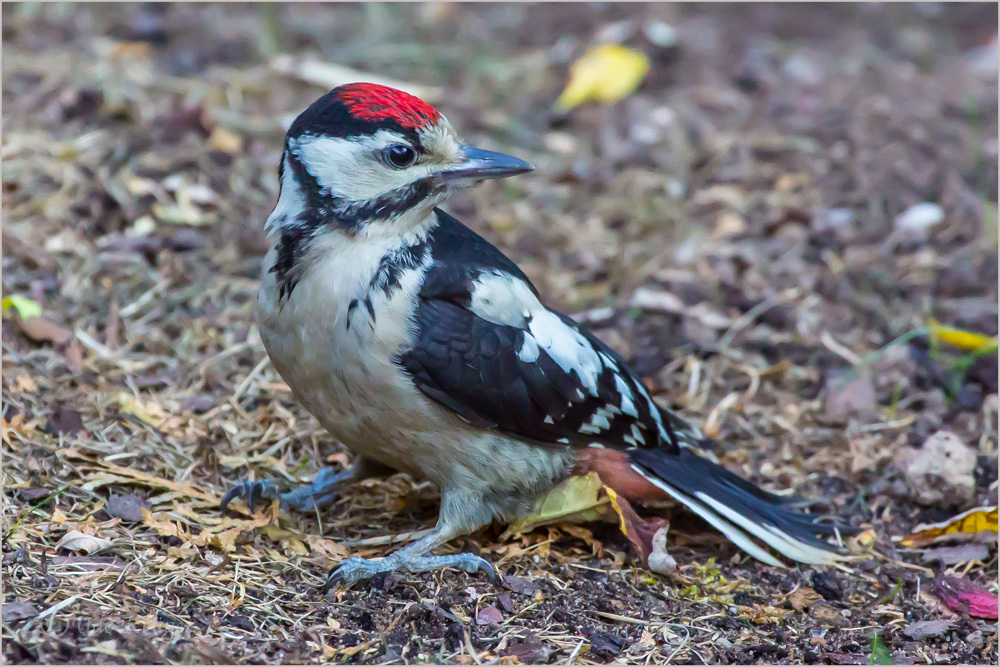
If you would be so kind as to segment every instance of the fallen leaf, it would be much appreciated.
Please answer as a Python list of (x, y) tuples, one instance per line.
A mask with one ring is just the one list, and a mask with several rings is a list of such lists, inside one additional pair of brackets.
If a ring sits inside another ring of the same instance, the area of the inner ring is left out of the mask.
[(517, 576), (505, 576), (503, 579), (503, 585), (513, 592), (521, 595), (532, 596), (540, 588), (538, 584), (526, 578)]
[(225, 129), (218, 125), (212, 132), (209, 138), (209, 142), (211, 149), (235, 155), (239, 152), (242, 146), (242, 138), (238, 135)]
[(824, 601), (818, 601), (813, 606), (811, 610), (811, 617), (819, 624), (826, 627), (841, 627), (845, 625), (847, 621), (841, 613), (841, 610)]
[(601, 44), (591, 48), (571, 66), (569, 82), (555, 104), (555, 108), (559, 111), (565, 112), (585, 102), (594, 101), (611, 104), (625, 98), (637, 89), (650, 69), (650, 59), (641, 52), (616, 44)]
[(965, 504), (975, 495), (975, 478), (974, 473), (977, 463), (977, 453), (951, 431), (939, 430), (926, 439), (922, 447), (916, 450), (908, 449), (902, 452), (900, 464), (906, 475), (906, 482), (914, 500), (925, 505), (950, 504)]
[(155, 428), (157, 428), (163, 424), (166, 418), (166, 413), (160, 405), (151, 400), (142, 400), (125, 391), (118, 394), (118, 401), (121, 407), (122, 412), (136, 417), (141, 421)]
[(85, 460), (105, 468), (113, 474), (106, 476), (102, 483), (129, 481), (136, 482), (155, 488), (164, 488), (180, 495), (202, 500), (213, 506), (219, 506), (220, 496), (200, 490), (189, 482), (177, 482), (158, 477), (136, 470), (124, 467), (85, 455), (74, 449), (62, 449), (57, 452), (64, 456)]
[(121, 495), (111, 493), (104, 506), (105, 511), (113, 517), (121, 518), (126, 521), (137, 522), (143, 520), (142, 509), (144, 508), (148, 510), (150, 506), (149, 502), (133, 493)]
[(479, 610), (476, 617), (476, 623), (481, 626), (493, 624), (498, 625), (502, 623), (503, 619), (503, 615), (496, 607), (490, 606), (486, 606)]
[(998, 619), (998, 598), (987, 589), (971, 581), (962, 578), (943, 575), (938, 575), (935, 580), (935, 589), (938, 596), (947, 607), (957, 612), (965, 612), (972, 616), (994, 620)]
[(852, 416), (872, 414), (877, 403), (874, 387), (870, 374), (862, 371), (859, 375), (854, 371), (844, 371), (842, 372), (831, 372), (826, 381), (824, 389), (825, 401), (825, 415), (828, 420), (835, 421), (842, 421)]
[(932, 319), (929, 325), (930, 332), (932, 338), (963, 350), (972, 351), (982, 351), (997, 350), (998, 344), (998, 337), (979, 334), (944, 325)]
[(970, 562), (978, 560), (985, 561), (989, 554), (989, 548), (986, 544), (970, 543), (952, 547), (941, 547), (924, 551), (921, 555), (924, 562), (931, 562), (938, 561), (944, 565), (951, 565)]
[(993, 541), (997, 540), (998, 524), (998, 506), (973, 508), (941, 522), (924, 524), (917, 524), (912, 533), (897, 539), (904, 547), (918, 547), (948, 541)]
[(21, 319), (19, 325), (24, 334), (33, 340), (39, 342), (50, 342), (60, 345), (70, 342), (74, 337), (73, 332), (66, 328), (58, 325), (41, 316)]
[(71, 551), (78, 551), (86, 554), (90, 554), (109, 547), (112, 545), (112, 541), (92, 535), (88, 535), (77, 530), (71, 530), (64, 535), (55, 546), (56, 549), (65, 549)]
[(605, 514), (609, 500), (602, 493), (602, 484), (597, 474), (592, 472), (584, 476), (574, 476), (562, 482), (536, 501), (533, 510), (529, 515), (514, 522), (508, 527), (500, 539), (504, 540), (515, 534), (529, 531), (540, 526), (560, 521), (575, 522), (595, 521)]
[(591, 649), (598, 655), (607, 658), (617, 656), (627, 644), (627, 639), (616, 634), (595, 629), (596, 628), (584, 627), (581, 631), (583, 635), (587, 637), (591, 645)]
[(13, 623), (35, 617), (39, 613), (30, 602), (21, 600), (15, 602), (3, 603), (0, 615), (4, 624)]
[(3, 298), (0, 304), (0, 310), (5, 313), (14, 309), (22, 320), (41, 316), (42, 312), (41, 306), (36, 302), (26, 297), (18, 295), (13, 295)]
[(932, 637), (940, 635), (947, 631), (951, 624), (948, 620), (929, 620), (910, 623), (902, 632), (908, 637), (915, 640), (921, 640), (927, 637)]
[(788, 594), (786, 601), (794, 610), (800, 613), (809, 609), (817, 602), (822, 600), (822, 596), (810, 587), (800, 587)]
[[(868, 664), (891, 665), (896, 663), (891, 653), (885, 643), (881, 641), (877, 633), (872, 636), (871, 647), (871, 653)], [(838, 661), (846, 664), (847, 661)]]
[(603, 487), (619, 519), (619, 528), (640, 553), (642, 564), (648, 569), (665, 574), (673, 574), (676, 570), (676, 561), (666, 553), (666, 537), (669, 521), (659, 517), (649, 520), (643, 519), (636, 514), (626, 499), (622, 497), (609, 487)]
[(755, 603), (751, 606), (744, 606), (738, 607), (739, 617), (757, 624), (769, 624), (781, 622), (791, 611), (772, 606)]
[[(500, 652), (501, 658), (500, 662), (506, 664), (547, 664), (553, 653), (553, 649), (546, 644), (534, 637), (529, 636), (520, 642), (513, 643), (505, 649)], [(514, 658), (517, 662), (509, 660), (511, 658)], [(504, 658), (508, 659), (505, 663)]]
[(46, 426), (46, 430), (53, 433), (61, 435), (71, 435), (84, 430), (81, 414), (77, 410), (62, 408), (57, 408), (51, 415)]

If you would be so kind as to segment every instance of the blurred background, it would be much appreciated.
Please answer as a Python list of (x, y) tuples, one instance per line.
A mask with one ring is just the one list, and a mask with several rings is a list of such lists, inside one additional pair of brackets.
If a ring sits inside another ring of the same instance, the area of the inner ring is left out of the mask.
[[(985, 585), (997, 579), (995, 546), (935, 561), (891, 541), (918, 526), (997, 502), (997, 6), (993, 4), (307, 4), (3, 3), (3, 345), (5, 661), (190, 660), (472, 660), (466, 649), (519, 660), (660, 661), (870, 661), (881, 641), (880, 661), (920, 658), (907, 623), (938, 612), (940, 602), (926, 594), (936, 567)], [(349, 494), (330, 517), (283, 518), (271, 527), (219, 518), (211, 503), (242, 474), (307, 481), (323, 461), (340, 466), (348, 457), (295, 402), (267, 362), (251, 316), (284, 132), (293, 117), (329, 88), (357, 79), (393, 84), (432, 102), (471, 144), (508, 152), (537, 166), (530, 176), (482, 184), (444, 207), (517, 260), (551, 304), (585, 322), (639, 371), (663, 402), (686, 412), (720, 443), (714, 453), (729, 467), (769, 488), (815, 497), (869, 529), (866, 545), (884, 554), (850, 577), (826, 572), (842, 591), (804, 570), (771, 577), (695, 520), (679, 518), (669, 540), (682, 574), (697, 583), (706, 554), (717, 554), (722, 578), (748, 587), (680, 593), (634, 575), (577, 580), (567, 562), (620, 570), (629, 543), (611, 528), (548, 529), (505, 544), (488, 530), (472, 540), (521, 575), (555, 581), (529, 610), (534, 592), (499, 602), (466, 596), (464, 574), (447, 572), (438, 598), (473, 619), (486, 603), (507, 623), (469, 625), (422, 608), (417, 639), (377, 633), (396, 619), (399, 590), (354, 592), (322, 607), (309, 587), (345, 554), (383, 553), (377, 536), (427, 527), (435, 514), (433, 489), (399, 478)], [(919, 641), (933, 662), (996, 663), (996, 630), (967, 615)], [(732, 625), (706, 619), (689, 643), (608, 619), (621, 614), (722, 616), (720, 599), (746, 617)], [(796, 587), (813, 589), (847, 625), (779, 601)], [(91, 592), (40, 624), (30, 619), (87, 589)], [(102, 615), (136, 631), (127, 635), (94, 622)], [(60, 542), (73, 531), (108, 543)], [(588, 619), (550, 616), (570, 606)], [(67, 559), (40, 571), (39, 557)]]

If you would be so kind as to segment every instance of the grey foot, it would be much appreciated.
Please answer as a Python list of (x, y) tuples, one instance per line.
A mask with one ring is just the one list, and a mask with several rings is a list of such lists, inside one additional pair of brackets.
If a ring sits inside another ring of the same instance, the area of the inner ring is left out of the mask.
[(238, 497), (245, 500), (252, 514), (258, 503), (279, 500), (282, 507), (300, 511), (309, 511), (332, 503), (336, 498), (339, 487), (355, 478), (355, 472), (350, 468), (339, 473), (332, 468), (325, 468), (320, 470), (315, 479), (311, 484), (298, 487), (290, 491), (282, 492), (272, 480), (264, 480), (243, 482), (229, 489), (224, 495), (220, 503), (220, 508), (223, 512), (229, 504)]
[(399, 558), (394, 554), (384, 558), (375, 560), (352, 557), (341, 562), (330, 574), (322, 589), (324, 594), (338, 583), (348, 587), (359, 581), (370, 579), (379, 573), (401, 570), (411, 572), (425, 572), (450, 567), (456, 567), (471, 574), (481, 570), (485, 573), (490, 583), (495, 583), (496, 576), (493, 566), (483, 558), (469, 553), (451, 555), (406, 557)]

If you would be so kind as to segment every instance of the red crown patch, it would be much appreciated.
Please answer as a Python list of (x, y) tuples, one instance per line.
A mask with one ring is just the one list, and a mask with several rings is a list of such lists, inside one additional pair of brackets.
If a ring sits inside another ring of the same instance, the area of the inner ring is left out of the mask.
[(390, 119), (407, 129), (417, 129), (437, 120), (440, 116), (438, 111), (422, 100), (403, 91), (372, 83), (355, 83), (342, 86), (337, 90), (337, 96), (347, 107), (352, 116), (360, 120), (375, 122)]

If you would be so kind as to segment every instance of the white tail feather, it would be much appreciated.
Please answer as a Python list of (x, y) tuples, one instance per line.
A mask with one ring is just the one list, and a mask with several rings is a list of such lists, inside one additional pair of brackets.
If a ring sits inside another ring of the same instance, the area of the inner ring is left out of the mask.
[(715, 510), (763, 541), (787, 557), (802, 563), (813, 564), (831, 564), (849, 559), (849, 557), (832, 551), (822, 549), (804, 542), (792, 537), (777, 527), (758, 524), (705, 494), (700, 492), (695, 494)]
[(770, 565), (781, 567), (785, 565), (752, 540), (750, 536), (756, 537), (790, 559), (809, 564), (835, 564), (852, 558), (847, 555), (825, 550), (792, 537), (778, 527), (759, 524), (704, 493), (696, 492), (697, 499), (675, 488), (633, 464), (632, 468), (650, 482), (681, 503), (719, 530), (735, 544), (755, 558)]
[(631, 467), (646, 479), (708, 522), (722, 533), (735, 544), (755, 558), (770, 565), (778, 567), (786, 566), (751, 540), (746, 534), (698, 501), (670, 486), (658, 478), (650, 476), (637, 466)]

